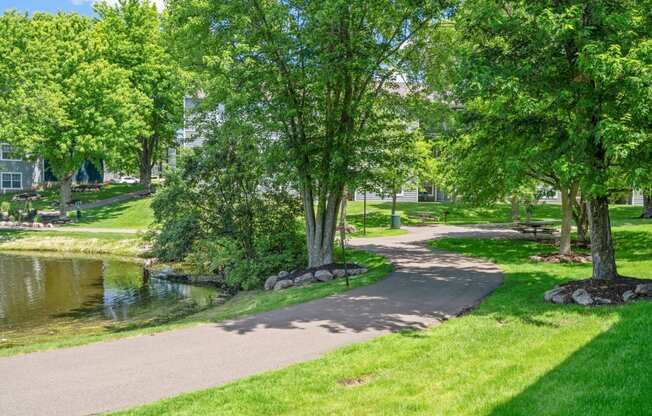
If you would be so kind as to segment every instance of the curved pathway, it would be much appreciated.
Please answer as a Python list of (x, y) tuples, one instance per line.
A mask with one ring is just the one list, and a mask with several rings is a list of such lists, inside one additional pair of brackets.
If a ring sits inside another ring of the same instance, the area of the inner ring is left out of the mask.
[(371, 339), (389, 332), (409, 328), (422, 329), (455, 315), (476, 304), (501, 284), (502, 276), (497, 266), (455, 254), (428, 249), (427, 241), (444, 235), (493, 236), (509, 232), (463, 227), (438, 226), (409, 228), (410, 234), (394, 237), (353, 240), (352, 245), (388, 256), (396, 266), (396, 271), (380, 282), (341, 294), (233, 321), (202, 325), (145, 336), (140, 336), (69, 348), (0, 359), (0, 415), (85, 415), (130, 407), (186, 392), (210, 387), (257, 373), (316, 358), (338, 347)]

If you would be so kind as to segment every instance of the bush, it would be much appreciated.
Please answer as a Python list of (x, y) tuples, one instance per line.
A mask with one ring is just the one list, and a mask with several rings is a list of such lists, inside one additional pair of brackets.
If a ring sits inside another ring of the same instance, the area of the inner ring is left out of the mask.
[(199, 273), (224, 273), (226, 283), (233, 289), (249, 289), (261, 286), (264, 278), (270, 274), (299, 267), (305, 263), (305, 238), (296, 219), (301, 214), (301, 201), (278, 180), (278, 165), (268, 165), (265, 138), (257, 136), (256, 131), (245, 123), (230, 124), (228, 120), (222, 125), (215, 126), (203, 133), (207, 140), (202, 147), (179, 157), (177, 171), (170, 173), (163, 188), (157, 193), (152, 204), (155, 219), (160, 231), (154, 236), (153, 254), (166, 261), (186, 259)]

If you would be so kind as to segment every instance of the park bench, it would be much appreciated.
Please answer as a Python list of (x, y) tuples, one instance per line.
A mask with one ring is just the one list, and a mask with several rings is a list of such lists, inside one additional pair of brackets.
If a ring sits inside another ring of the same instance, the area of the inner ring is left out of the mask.
[(429, 212), (418, 212), (414, 214), (420, 221), (425, 223), (426, 222), (430, 221), (431, 222), (439, 222), (439, 217)]
[(102, 189), (102, 185), (100, 184), (81, 184), (77, 185), (72, 188), (72, 192), (98, 192)]
[(536, 240), (538, 235), (551, 235), (558, 231), (554, 228), (548, 226), (554, 223), (552, 222), (521, 222), (523, 223), (518, 223), (512, 228), (515, 230), (524, 234), (533, 234)]

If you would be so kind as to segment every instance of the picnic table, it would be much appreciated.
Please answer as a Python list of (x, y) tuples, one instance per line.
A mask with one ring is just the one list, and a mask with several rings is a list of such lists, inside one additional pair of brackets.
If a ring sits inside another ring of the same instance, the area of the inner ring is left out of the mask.
[(524, 222), (519, 222), (512, 228), (515, 230), (525, 234), (534, 234), (535, 240), (538, 234), (544, 234), (551, 235), (558, 230), (549, 226), (556, 224), (558, 222), (552, 221), (526, 221)]
[(439, 217), (430, 212), (417, 212), (416, 211), (415, 216), (421, 220), (421, 222), (431, 221), (435, 222), (439, 222)]
[(99, 192), (102, 188), (102, 184), (80, 184), (78, 185), (77, 185), (72, 188), (72, 192)]

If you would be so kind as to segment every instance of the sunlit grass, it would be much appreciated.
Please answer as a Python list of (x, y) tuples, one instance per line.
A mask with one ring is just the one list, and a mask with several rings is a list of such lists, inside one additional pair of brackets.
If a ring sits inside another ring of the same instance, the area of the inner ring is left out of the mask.
[[(649, 320), (652, 315), (652, 302), (641, 302), (627, 306), (591, 308), (545, 304), (542, 294), (559, 282), (589, 277), (591, 265), (555, 265), (529, 262), (529, 255), (555, 250), (554, 246), (525, 241), (444, 239), (434, 243), (434, 247), (492, 260), (505, 271), (506, 279), (503, 285), (472, 313), (422, 332), (405, 332), (340, 349), (321, 359), (244, 379), (219, 387), (176, 397), (122, 413), (132, 415), (282, 415), (439, 415), (652, 415), (652, 402), (648, 399), (652, 386), (652, 327)], [(652, 278), (652, 229), (647, 225), (618, 227), (615, 234), (621, 274)], [(365, 381), (350, 388), (339, 382), (357, 377)]]

